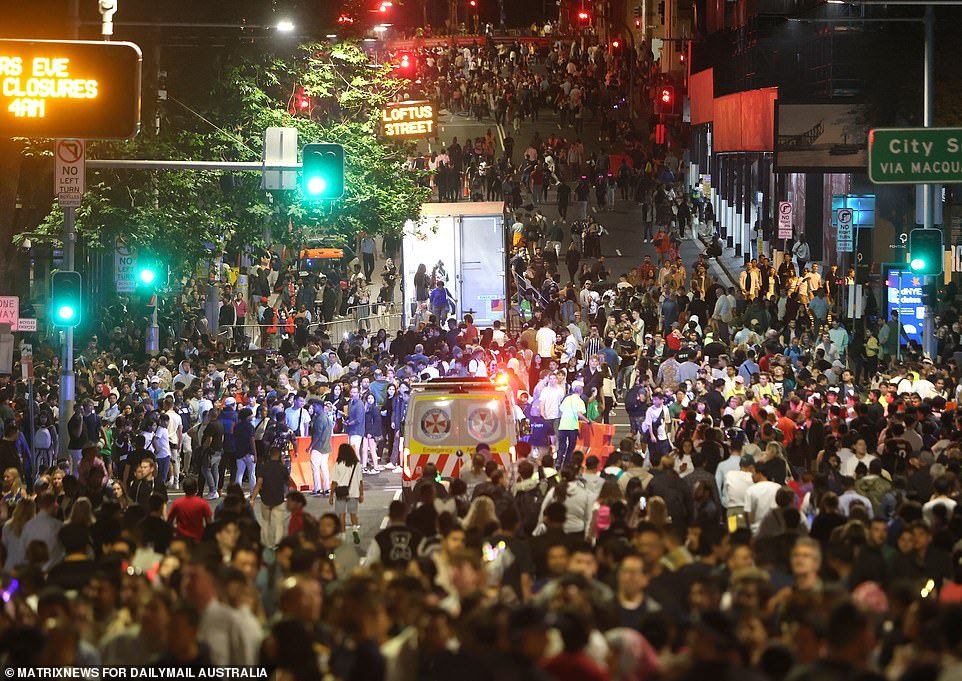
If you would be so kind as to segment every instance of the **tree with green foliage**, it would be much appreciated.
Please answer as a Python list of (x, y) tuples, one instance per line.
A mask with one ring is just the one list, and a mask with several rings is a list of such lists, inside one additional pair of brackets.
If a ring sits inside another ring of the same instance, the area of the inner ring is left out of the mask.
[[(319, 43), (300, 46), (291, 59), (263, 52), (228, 61), (203, 104), (187, 105), (172, 97), (168, 106), (184, 108), (189, 114), (177, 118), (181, 125), (164, 125), (158, 134), (145, 132), (128, 142), (93, 142), (88, 145), (87, 158), (187, 160), (260, 161), (264, 129), (275, 126), (297, 128), (300, 146), (313, 140), (340, 143), (345, 147), (345, 195), (333, 204), (305, 199), (300, 190), (267, 192), (261, 189), (261, 174), (199, 171), (88, 170), (88, 190), (77, 213), (77, 231), (89, 247), (109, 249), (119, 235), (130, 245), (165, 258), (175, 272), (186, 272), (210, 255), (206, 242), (233, 252), (272, 241), (294, 246), (313, 236), (329, 236), (351, 246), (359, 231), (377, 235), (399, 234), (406, 220), (415, 219), (429, 192), (417, 184), (418, 174), (405, 168), (407, 150), (378, 137), (380, 107), (402, 94), (404, 83), (392, 76), (390, 67), (373, 65), (356, 43)], [(62, 230), (63, 212), (56, 205), (37, 231), (55, 238)]]

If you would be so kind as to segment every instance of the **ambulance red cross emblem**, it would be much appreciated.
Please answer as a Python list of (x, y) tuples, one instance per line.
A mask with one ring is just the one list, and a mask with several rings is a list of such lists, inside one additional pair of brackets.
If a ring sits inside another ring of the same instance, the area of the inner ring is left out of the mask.
[(498, 426), (497, 419), (494, 413), (491, 409), (485, 407), (476, 409), (469, 414), (468, 421), (468, 433), (475, 439), (484, 442), (491, 438), (497, 430)]
[(451, 422), (449, 415), (442, 409), (435, 408), (425, 412), (421, 419), (420, 424), (423, 435), (429, 439), (443, 439), (450, 432)]

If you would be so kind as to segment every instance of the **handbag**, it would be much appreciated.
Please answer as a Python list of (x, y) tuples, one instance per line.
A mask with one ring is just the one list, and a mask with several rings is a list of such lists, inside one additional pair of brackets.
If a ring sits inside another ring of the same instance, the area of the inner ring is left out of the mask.
[(348, 498), (349, 493), (350, 489), (357, 466), (355, 463), (348, 483), (346, 486), (335, 486), (335, 495), (336, 499), (344, 499)]

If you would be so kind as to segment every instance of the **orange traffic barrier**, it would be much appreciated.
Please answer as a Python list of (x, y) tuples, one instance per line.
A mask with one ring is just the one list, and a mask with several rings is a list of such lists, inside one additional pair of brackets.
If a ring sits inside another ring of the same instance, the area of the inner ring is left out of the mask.
[[(292, 455), (291, 477), (290, 481), (293, 488), (302, 491), (311, 491), (313, 487), (313, 476), (311, 464), (310, 443), (311, 437), (298, 437), (295, 442), (295, 449)], [(333, 470), (337, 451), (340, 445), (348, 442), (348, 436), (344, 434), (336, 434), (331, 436), (332, 453), (328, 455), (327, 463), (329, 472)]]
[(598, 423), (580, 423), (579, 436), (576, 445), (577, 449), (584, 452), (585, 456), (594, 455), (600, 459), (603, 465), (612, 449), (612, 441), (615, 431), (615, 426)]

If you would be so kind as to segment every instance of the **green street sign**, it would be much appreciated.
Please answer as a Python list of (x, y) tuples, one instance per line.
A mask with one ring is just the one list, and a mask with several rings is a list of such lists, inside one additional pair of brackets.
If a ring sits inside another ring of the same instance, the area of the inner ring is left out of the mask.
[(870, 130), (868, 140), (868, 167), (870, 180), (876, 184), (949, 184), (962, 182), (962, 128), (879, 128)]

